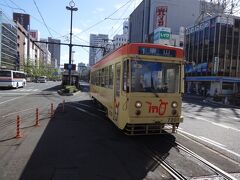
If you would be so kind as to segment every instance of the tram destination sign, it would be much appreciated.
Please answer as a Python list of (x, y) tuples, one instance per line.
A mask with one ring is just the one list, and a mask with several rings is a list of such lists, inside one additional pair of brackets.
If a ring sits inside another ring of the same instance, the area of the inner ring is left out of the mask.
[(139, 47), (139, 54), (144, 55), (162, 56), (169, 57), (176, 57), (176, 50), (170, 49), (155, 48), (143, 47)]

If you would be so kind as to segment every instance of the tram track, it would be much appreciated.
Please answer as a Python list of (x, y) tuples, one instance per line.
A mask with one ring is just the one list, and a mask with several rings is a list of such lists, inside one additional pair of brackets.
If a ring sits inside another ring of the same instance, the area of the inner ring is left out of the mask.
[(178, 180), (186, 180), (188, 179), (184, 176), (177, 170), (173, 167), (166, 161), (162, 158), (156, 153), (152, 151), (149, 149), (147, 149), (151, 151), (151, 154), (150, 155), (153, 160), (165, 170), (175, 179)]
[[(166, 142), (168, 141), (172, 141), (165, 137), (163, 138), (166, 143), (171, 143), (172, 150), (175, 149), (177, 153), (173, 156), (175, 157), (182, 158), (181, 160), (182, 162), (187, 161), (189, 160), (189, 164), (190, 163), (194, 162), (196, 164), (193, 166), (199, 166), (199, 169), (203, 169), (203, 170), (207, 168), (210, 173), (202, 174), (201, 176), (193, 177), (190, 172), (189, 174), (183, 172), (187, 172), (187, 170), (183, 170), (180, 168), (189, 168), (182, 165), (177, 164), (173, 164), (171, 163), (176, 161), (173, 159), (172, 161), (164, 157), (165, 156), (160, 153), (156, 151), (158, 147), (153, 147), (151, 143), (149, 147), (146, 143), (147, 141), (140, 137), (135, 139), (136, 141), (140, 140), (141, 147), (139, 148), (145, 147), (142, 149), (142, 153), (143, 153), (150, 158), (158, 165), (169, 174), (170, 179), (174, 179), (183, 180), (195, 178), (196, 179), (199, 177), (211, 177), (206, 179), (208, 179), (212, 178), (217, 179), (236, 180), (236, 178), (219, 168), (194, 152), (179, 143), (174, 140), (173, 142)], [(96, 118), (104, 119), (104, 111), (103, 111), (98, 107), (91, 104), (87, 104), (79, 102), (69, 103), (69, 107), (73, 107)], [(191, 157), (190, 160), (187, 156)], [(196, 160), (191, 160), (194, 159)]]
[(182, 145), (178, 143), (177, 142), (175, 148), (179, 149), (177, 150), (181, 150), (183, 151), (194, 158), (198, 160), (204, 164), (208, 167), (219, 176), (220, 176), (225, 179), (228, 180), (237, 180), (237, 179), (228, 173), (219, 168), (205, 159), (195, 153), (189, 149)]

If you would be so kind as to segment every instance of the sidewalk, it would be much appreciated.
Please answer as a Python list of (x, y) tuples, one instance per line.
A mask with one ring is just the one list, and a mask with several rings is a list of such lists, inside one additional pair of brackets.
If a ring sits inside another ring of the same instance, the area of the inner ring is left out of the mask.
[(185, 94), (184, 93), (183, 98), (189, 98), (202, 100), (202, 101), (214, 104), (222, 105), (228, 107), (236, 108), (240, 108), (240, 106), (238, 106), (234, 105), (229, 102), (227, 103), (222, 102), (224, 101), (214, 101), (213, 97), (207, 97), (199, 95), (189, 94)]

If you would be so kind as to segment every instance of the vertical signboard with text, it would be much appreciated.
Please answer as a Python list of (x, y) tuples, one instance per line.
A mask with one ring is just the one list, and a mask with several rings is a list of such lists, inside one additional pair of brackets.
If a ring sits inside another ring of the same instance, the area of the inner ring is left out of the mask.
[(156, 9), (155, 19), (154, 28), (155, 29), (159, 27), (166, 27), (167, 25), (167, 15), (168, 7), (166, 6), (157, 6)]

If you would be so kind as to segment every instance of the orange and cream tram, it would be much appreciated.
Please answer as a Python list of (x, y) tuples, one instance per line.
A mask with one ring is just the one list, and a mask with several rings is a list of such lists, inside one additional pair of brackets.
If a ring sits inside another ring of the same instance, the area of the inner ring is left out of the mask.
[(174, 133), (181, 122), (183, 122), (183, 118), (181, 115), (182, 99), (182, 95), (184, 88), (183, 78), (184, 74), (183, 69), (183, 50), (180, 48), (169, 46), (145, 43), (130, 43), (122, 46), (104, 57), (92, 67), (90, 75), (90, 94), (94, 101), (96, 101), (105, 107), (108, 118), (116, 125), (116, 126), (127, 134), (131, 135), (148, 134), (159, 134), (169, 132)]

